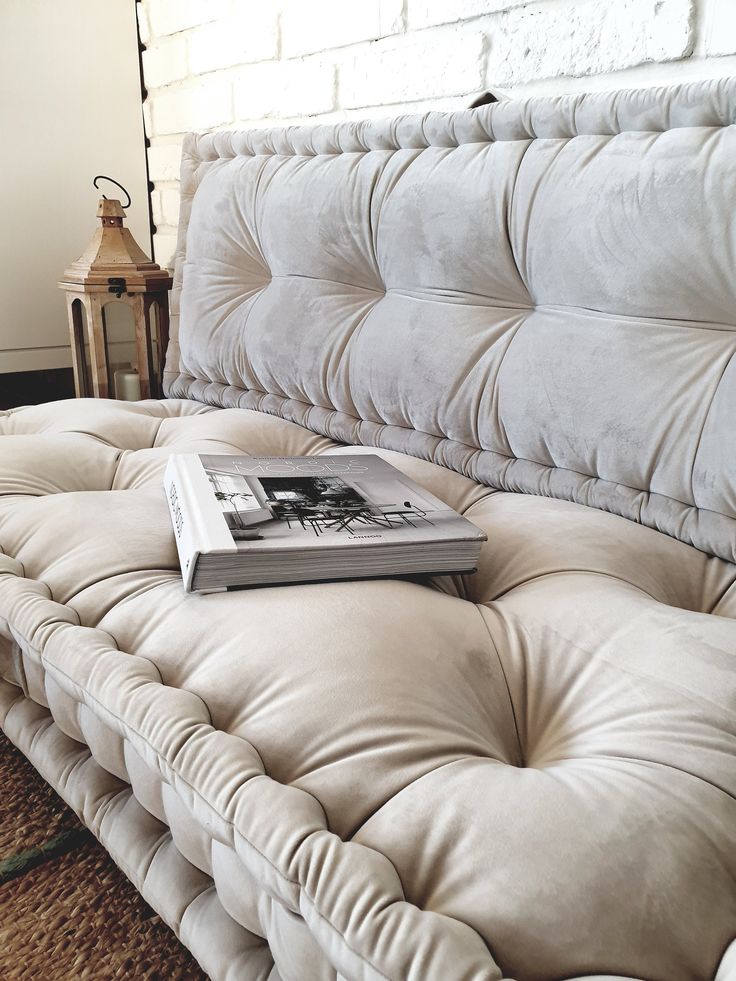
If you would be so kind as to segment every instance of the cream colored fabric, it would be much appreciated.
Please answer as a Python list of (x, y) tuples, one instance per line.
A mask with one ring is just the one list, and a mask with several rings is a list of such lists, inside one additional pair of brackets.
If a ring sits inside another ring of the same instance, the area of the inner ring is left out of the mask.
[(167, 358), (166, 394), (276, 414), (334, 439), (394, 449), (452, 468), (492, 487), (570, 500), (631, 518), (730, 561), (736, 561), (736, 352), (733, 202), (736, 194), (736, 78), (673, 88), (502, 102), (470, 111), (314, 127), (190, 136), (185, 143), (182, 173), (182, 213), (174, 295), (173, 341)]
[[(225, 886), (218, 891), (211, 878), (186, 860), (167, 827), (165, 812), (159, 821), (137, 799), (129, 784), (113, 776), (100, 765), (85, 746), (67, 736), (53, 721), (47, 710), (20, 694), (16, 687), (0, 681), (0, 717), (4, 730), (103, 843), (126, 875), (196, 956), (211, 977), (231, 981), (281, 981), (265, 939), (245, 929), (228, 915), (219, 894), (227, 895), (232, 875), (218, 876)], [(162, 780), (150, 769), (139, 763), (150, 783), (162, 788)], [(137, 794), (141, 779), (131, 763)], [(270, 905), (267, 896), (260, 899), (265, 911)], [(67, 699), (69, 706), (76, 709), (79, 704)], [(1, 964), (7, 976), (8, 965)], [(334, 973), (322, 977), (334, 979)]]
[(89, 400), (26, 408), (0, 417), (0, 723), (83, 815), (147, 897), (180, 933), (214, 978), (298, 981), (377, 978), (441, 981), (512, 978), (521, 981), (590, 976), (710, 981), (736, 931), (736, 776), (733, 722), (736, 632), (736, 566), (621, 517), (566, 501), (497, 492), (433, 463), (383, 449), (382, 455), (484, 528), (488, 538), (476, 576), (423, 583), (388, 581), (305, 585), (202, 596), (183, 593), (161, 482), (167, 456), (176, 451), (312, 454), (354, 451), (274, 415), (173, 400), (132, 404)]

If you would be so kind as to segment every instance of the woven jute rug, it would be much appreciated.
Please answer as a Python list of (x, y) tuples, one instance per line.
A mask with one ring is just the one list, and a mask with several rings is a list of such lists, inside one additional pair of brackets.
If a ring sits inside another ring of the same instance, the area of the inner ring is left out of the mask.
[(189, 952), (147, 904), (100, 845), (25, 758), (0, 731), (0, 978), (4, 981), (139, 981), (203, 981), (207, 978)]

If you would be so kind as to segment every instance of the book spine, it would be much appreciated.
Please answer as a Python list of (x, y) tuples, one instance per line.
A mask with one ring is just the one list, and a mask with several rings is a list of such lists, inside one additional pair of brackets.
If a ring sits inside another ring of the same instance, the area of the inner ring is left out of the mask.
[(188, 477), (185, 458), (171, 456), (164, 475), (164, 485), (176, 541), (185, 589), (191, 592), (191, 584), (197, 559), (203, 547), (206, 547), (203, 531), (197, 519), (196, 509), (192, 507), (192, 495), (188, 491)]
[(168, 504), (174, 529), (185, 589), (191, 591), (196, 565), (201, 555), (213, 551), (230, 549), (234, 547), (219, 509), (212, 495), (198, 456), (194, 454), (172, 455), (165, 471), (164, 481)]

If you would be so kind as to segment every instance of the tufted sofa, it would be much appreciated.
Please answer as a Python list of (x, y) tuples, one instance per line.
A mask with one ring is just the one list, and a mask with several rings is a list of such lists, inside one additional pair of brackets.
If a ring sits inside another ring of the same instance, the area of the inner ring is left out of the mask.
[[(659, 89), (502, 103), (464, 112), (339, 125), (188, 137), (182, 167), (183, 200), (165, 400), (132, 404), (84, 400), (14, 410), (0, 416), (0, 717), (3, 729), (78, 813), (214, 979), (481, 981), (617, 977), (662, 981), (732, 981), (736, 976), (736, 786), (734, 703), (736, 614), (736, 79)], [(476, 575), (432, 580), (354, 582), (184, 595), (162, 487), (163, 467), (172, 451), (299, 455), (353, 451), (379, 453), (481, 526), (489, 537)]]

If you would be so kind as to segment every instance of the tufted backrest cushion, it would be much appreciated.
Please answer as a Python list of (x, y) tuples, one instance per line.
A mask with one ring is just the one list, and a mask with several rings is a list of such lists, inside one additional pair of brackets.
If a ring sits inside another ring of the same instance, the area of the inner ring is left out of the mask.
[(165, 379), (166, 394), (278, 414), (335, 439), (396, 449), (443, 464), (496, 488), (571, 499), (637, 520), (732, 561), (736, 560), (736, 280), (736, 79), (656, 89), (493, 104), (475, 110), (333, 125), (188, 136), (183, 152), (183, 204), (173, 302), (173, 329)]

